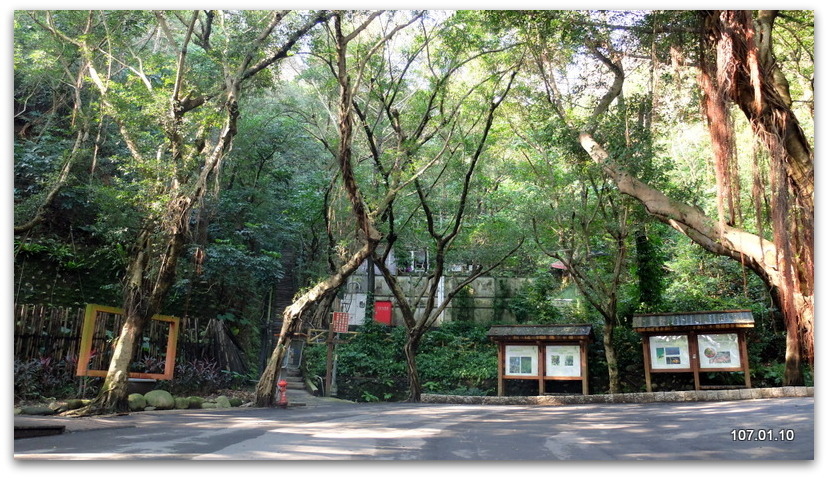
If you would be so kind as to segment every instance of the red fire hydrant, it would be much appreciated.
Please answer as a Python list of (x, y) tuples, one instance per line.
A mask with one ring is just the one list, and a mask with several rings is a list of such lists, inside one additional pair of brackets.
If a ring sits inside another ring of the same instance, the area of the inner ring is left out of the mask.
[(287, 391), (287, 383), (283, 378), (277, 384), (279, 391), (280, 396), (279, 397), (278, 405), (283, 408), (285, 408), (288, 406)]

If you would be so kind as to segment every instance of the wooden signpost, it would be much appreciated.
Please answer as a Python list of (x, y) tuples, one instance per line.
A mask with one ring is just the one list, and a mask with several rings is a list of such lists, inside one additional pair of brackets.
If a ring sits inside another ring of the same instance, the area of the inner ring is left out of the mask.
[(695, 390), (714, 388), (716, 387), (701, 385), (700, 372), (743, 372), (746, 389), (751, 387), (745, 330), (754, 326), (753, 314), (748, 310), (722, 311), (634, 315), (633, 320), (633, 329), (642, 334), (642, 339), (647, 391), (652, 392), (651, 373), (693, 373)]
[(588, 373), (587, 346), (593, 339), (592, 325), (585, 324), (576, 325), (513, 325), (493, 326), (488, 333), (489, 338), (498, 344), (498, 397), (505, 393), (505, 380), (537, 380), (539, 395), (546, 394), (546, 381), (581, 381), (583, 394), (588, 395)]

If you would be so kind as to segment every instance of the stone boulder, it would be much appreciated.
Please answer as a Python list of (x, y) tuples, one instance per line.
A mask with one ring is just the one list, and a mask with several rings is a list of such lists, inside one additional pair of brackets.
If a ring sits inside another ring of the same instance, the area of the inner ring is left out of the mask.
[(22, 414), (27, 415), (53, 415), (57, 412), (54, 409), (47, 406), (37, 405), (30, 406), (24, 406), (20, 407)]
[(174, 401), (175, 401), (175, 406), (174, 404), (175, 409), (188, 409), (191, 407), (191, 403), (189, 398), (183, 397), (176, 397)]
[(91, 402), (91, 400), (85, 399), (68, 399), (66, 405), (68, 410), (75, 410), (83, 407)]
[(128, 395), (128, 400), (129, 410), (134, 411), (142, 411), (146, 408), (147, 404), (145, 397), (141, 394), (137, 393), (132, 394)]
[(201, 409), (203, 404), (204, 400), (202, 397), (196, 396), (190, 396), (189, 398), (188, 396), (189, 404), (189, 408), (194, 409)]
[(153, 407), (158, 410), (169, 410), (174, 408), (175, 404), (175, 400), (171, 394), (164, 390), (153, 390), (144, 395), (147, 402), (147, 405)]
[(231, 408), (231, 404), (229, 398), (223, 395), (216, 397), (215, 401), (217, 408)]

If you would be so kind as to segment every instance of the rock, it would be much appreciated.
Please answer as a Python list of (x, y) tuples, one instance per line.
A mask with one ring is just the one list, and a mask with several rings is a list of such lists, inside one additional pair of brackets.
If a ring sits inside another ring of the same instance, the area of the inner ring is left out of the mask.
[(205, 400), (201, 397), (195, 396), (189, 396), (188, 399), (190, 403), (189, 408), (194, 409), (201, 409), (204, 401)]
[(214, 402), (204, 402), (201, 404), (201, 408), (206, 409), (213, 409), (218, 408), (216, 403)]
[(130, 411), (143, 411), (147, 405), (147, 401), (143, 395), (137, 393), (133, 393), (128, 396), (128, 403)]
[(227, 396), (221, 395), (222, 396), (218, 396), (215, 400), (218, 409), (219, 408), (231, 408), (231, 403)]
[(56, 413), (55, 410), (47, 406), (35, 405), (30, 406), (25, 406), (21, 407), (21, 413), (27, 415), (52, 415)]
[(230, 405), (233, 407), (239, 407), (243, 404), (243, 400), (239, 398), (235, 397), (229, 399)]
[(52, 402), (48, 404), (49, 408), (53, 410), (55, 414), (58, 414), (64, 412), (68, 410), (67, 404), (65, 402), (53, 401)]
[(175, 405), (175, 401), (172, 395), (168, 392), (164, 390), (153, 390), (144, 395), (148, 406), (152, 406), (159, 410), (166, 410), (173, 409)]
[(175, 406), (174, 404), (175, 409), (189, 409), (191, 405), (190, 400), (189, 398), (183, 397), (176, 397), (175, 400)]
[(66, 405), (68, 410), (75, 410), (81, 408), (86, 405), (89, 401), (90, 400), (76, 399), (71, 399), (67, 400)]

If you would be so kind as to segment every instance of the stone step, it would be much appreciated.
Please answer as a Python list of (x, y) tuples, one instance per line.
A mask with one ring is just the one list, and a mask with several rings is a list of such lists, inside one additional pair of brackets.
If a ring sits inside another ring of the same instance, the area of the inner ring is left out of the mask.
[[(288, 386), (287, 391), (288, 406), (305, 406), (313, 397), (310, 393), (304, 390), (292, 389)], [(277, 395), (277, 401), (278, 399), (278, 393)]]
[(306, 387), (305, 381), (301, 374), (301, 371), (297, 369), (283, 369), (279, 380), (285, 380), (287, 383), (287, 391), (288, 401), (290, 405), (302, 405), (309, 400), (308, 399), (313, 398), (313, 395)]

